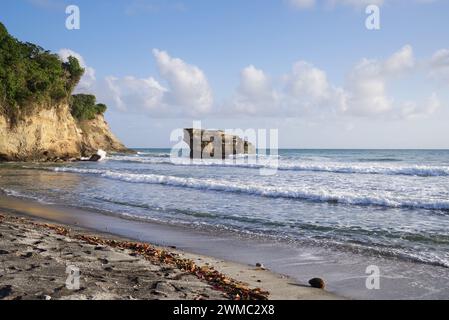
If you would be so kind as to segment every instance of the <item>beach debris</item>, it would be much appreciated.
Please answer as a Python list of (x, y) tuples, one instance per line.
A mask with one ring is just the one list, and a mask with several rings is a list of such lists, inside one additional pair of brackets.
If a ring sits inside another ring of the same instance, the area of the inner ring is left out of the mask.
[(265, 266), (261, 263), (257, 262), (259, 263), (256, 263), (256, 267), (260, 269), (261, 270), (266, 270)]
[(310, 280), (309, 281), (310, 286), (314, 288), (323, 289), (325, 288), (325, 283), (323, 279), (319, 278), (314, 278)]
[[(269, 292), (265, 291), (260, 288), (251, 288), (246, 284), (231, 278), (223, 274), (216, 270), (211, 266), (199, 266), (192, 260), (184, 258), (179, 254), (170, 252), (164, 249), (160, 249), (146, 243), (109, 239), (85, 234), (73, 233), (71, 229), (64, 227), (47, 223), (42, 223), (30, 221), (23, 218), (9, 217), (11, 219), (28, 221), (33, 225), (51, 230), (60, 235), (83, 241), (89, 244), (96, 246), (95, 248), (104, 247), (112, 247), (118, 249), (125, 249), (143, 257), (147, 260), (154, 262), (162, 263), (179, 269), (184, 272), (189, 273), (206, 282), (214, 288), (223, 292), (229, 299), (236, 300), (268, 300)], [(109, 271), (114, 271), (110, 266), (103, 269)], [(5, 217), (0, 215), (0, 219)]]

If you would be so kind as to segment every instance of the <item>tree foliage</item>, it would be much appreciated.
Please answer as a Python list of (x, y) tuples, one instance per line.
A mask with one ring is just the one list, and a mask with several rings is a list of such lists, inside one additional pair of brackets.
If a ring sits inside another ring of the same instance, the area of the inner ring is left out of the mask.
[[(73, 90), (79, 82), (85, 71), (75, 57), (69, 57), (66, 62), (61, 61), (58, 55), (52, 53), (35, 44), (21, 42), (10, 35), (4, 25), (0, 21), (0, 113), (8, 116), (13, 124), (22, 115), (39, 105), (56, 105), (61, 102), (69, 101)], [(99, 111), (105, 109), (101, 106), (91, 109), (76, 109), (74, 114), (79, 114), (83, 117), (90, 117), (95, 110)], [(73, 100), (78, 102), (78, 97)]]
[(107, 107), (103, 104), (96, 104), (96, 98), (94, 95), (82, 94), (78, 94), (72, 96), (70, 105), (71, 109), (72, 116), (76, 119), (80, 121), (85, 120), (93, 120), (97, 115), (102, 114), (106, 111)]

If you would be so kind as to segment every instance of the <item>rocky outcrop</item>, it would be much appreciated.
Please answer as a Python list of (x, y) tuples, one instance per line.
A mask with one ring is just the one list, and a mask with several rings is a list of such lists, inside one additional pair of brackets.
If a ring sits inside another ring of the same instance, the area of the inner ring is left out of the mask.
[(190, 146), (190, 159), (197, 159), (207, 158), (218, 159), (225, 159), (232, 155), (243, 154), (255, 154), (256, 152), (255, 147), (249, 142), (235, 135), (224, 134), (226, 132), (219, 130), (209, 130), (186, 128), (184, 131), (184, 141)]
[(78, 127), (81, 131), (82, 139), (82, 146), (83, 154), (90, 154), (100, 149), (104, 150), (108, 152), (130, 152), (115, 136), (110, 130), (108, 125), (103, 116), (104, 115), (98, 115), (92, 120), (85, 120), (78, 122)]
[(98, 115), (94, 120), (88, 120), (80, 122), (74, 119), (70, 112), (68, 104), (64, 103), (56, 106), (41, 106), (33, 108), (34, 112), (23, 117), (12, 125), (6, 116), (0, 114), (0, 161), (48, 161), (77, 159), (83, 156), (90, 156), (99, 149), (111, 152), (125, 152), (129, 151), (110, 131), (102, 115)]

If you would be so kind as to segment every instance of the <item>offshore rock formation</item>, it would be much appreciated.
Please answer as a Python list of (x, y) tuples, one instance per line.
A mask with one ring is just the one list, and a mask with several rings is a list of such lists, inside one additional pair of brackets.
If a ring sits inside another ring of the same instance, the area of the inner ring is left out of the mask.
[(257, 149), (249, 142), (235, 135), (224, 134), (226, 132), (219, 130), (210, 130), (187, 128), (184, 131), (184, 141), (190, 146), (190, 159), (225, 159), (232, 155), (243, 154), (255, 154)]
[(78, 121), (72, 116), (68, 104), (63, 103), (58, 105), (36, 107), (32, 113), (24, 117), (12, 126), (9, 119), (5, 116), (0, 114), (0, 161), (41, 161), (74, 160), (84, 156), (90, 156), (100, 149), (110, 152), (130, 152), (112, 133), (103, 117), (100, 113), (94, 119)]

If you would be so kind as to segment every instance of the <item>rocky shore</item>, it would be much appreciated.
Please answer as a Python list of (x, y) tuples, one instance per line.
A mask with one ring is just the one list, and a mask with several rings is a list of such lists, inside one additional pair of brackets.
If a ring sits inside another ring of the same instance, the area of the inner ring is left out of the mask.
[(89, 231), (81, 228), (57, 225), (15, 214), (0, 212), (0, 299), (13, 300), (52, 300), (56, 299), (93, 300), (118, 299), (122, 300), (145, 299), (191, 300), (206, 299), (258, 300), (273, 299), (339, 299), (323, 290), (294, 284), (290, 278), (272, 273), (261, 266), (246, 266), (209, 257), (191, 254), (179, 251), (175, 248), (165, 248), (121, 238), (111, 235)]
[(77, 121), (72, 117), (68, 104), (63, 104), (50, 108), (40, 107), (32, 114), (26, 116), (12, 127), (6, 117), (0, 114), (0, 161), (61, 161), (76, 160), (83, 156), (89, 157), (100, 149), (110, 152), (132, 152), (119, 141), (111, 131), (103, 116), (99, 114), (92, 120)]

